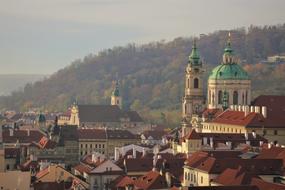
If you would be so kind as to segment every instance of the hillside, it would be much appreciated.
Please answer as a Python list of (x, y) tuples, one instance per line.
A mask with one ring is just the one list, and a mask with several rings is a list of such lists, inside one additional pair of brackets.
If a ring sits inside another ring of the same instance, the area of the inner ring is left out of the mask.
[(43, 79), (48, 76), (47, 75), (33, 74), (0, 74), (0, 95), (10, 95), (13, 91), (17, 91), (22, 89), (28, 83), (32, 83), (39, 80)]
[[(76, 99), (81, 103), (108, 104), (112, 88), (112, 81), (118, 76), (121, 82), (121, 91), (123, 95), (124, 105), (125, 109), (135, 109), (142, 113), (145, 118), (152, 121), (157, 122), (157, 121), (172, 125), (179, 121), (180, 107), (180, 101), (183, 95), (184, 75), (184, 71), (191, 48), (192, 44), (192, 38), (177, 38), (172, 41), (167, 42), (163, 41), (141, 45), (129, 44), (124, 47), (116, 47), (102, 51), (97, 54), (91, 54), (85, 57), (81, 60), (76, 60), (69, 66), (55, 73), (45, 80), (26, 85), (22, 91), (15, 92), (10, 96), (4, 96), (0, 98), (0, 107), (3, 109), (12, 109), (25, 110), (31, 107), (39, 107), (46, 110), (64, 110)], [(285, 52), (285, 25), (280, 26), (260, 27), (251, 27), (246, 30), (242, 29), (232, 30), (232, 42), (235, 52), (240, 58), (245, 69), (248, 70), (253, 79), (253, 95), (256, 96), (260, 94), (278, 94), (285, 93), (285, 66), (281, 64), (277, 66), (267, 66), (263, 64), (255, 64), (269, 55), (277, 54)], [(200, 53), (205, 63), (205, 79), (212, 68), (220, 63), (221, 57), (226, 40), (228, 31), (219, 31), (210, 34), (201, 36), (197, 42)]]

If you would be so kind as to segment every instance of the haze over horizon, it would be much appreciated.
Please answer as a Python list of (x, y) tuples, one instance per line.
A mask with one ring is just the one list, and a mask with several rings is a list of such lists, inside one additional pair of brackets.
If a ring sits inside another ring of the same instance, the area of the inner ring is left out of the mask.
[(151, 0), (140, 1), (136, 0), (51, 0), (47, 1), (29, 0), (22, 1), (18, 0), (0, 1), (0, 63), (1, 69), (0, 74), (11, 74), (15, 73), (32, 74), (50, 74), (68, 65), (75, 59), (82, 58), (90, 53), (95, 53), (106, 48), (133, 43), (140, 44), (164, 39), (171, 40), (177, 37), (184, 37), (197, 36), (202, 33), (209, 33), (218, 30), (225, 30), (254, 25), (258, 26), (280, 24), (285, 23), (285, 0), (250, 0), (217, 0), (213, 1), (201, 0), (197, 1), (191, 0)]

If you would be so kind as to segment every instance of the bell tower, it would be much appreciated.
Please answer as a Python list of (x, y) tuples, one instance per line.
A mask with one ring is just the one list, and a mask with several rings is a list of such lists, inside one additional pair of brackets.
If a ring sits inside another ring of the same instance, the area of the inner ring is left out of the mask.
[(187, 121), (190, 122), (193, 114), (197, 114), (203, 111), (204, 107), (205, 99), (203, 95), (203, 82), (202, 77), (204, 70), (203, 72), (202, 61), (201, 63), (200, 58), (196, 45), (196, 41), (195, 38), (193, 43), (192, 50), (192, 51), (189, 57), (188, 66), (187, 64), (185, 75), (185, 93), (182, 102), (182, 118)]
[(122, 108), (122, 97), (120, 96), (119, 85), (119, 81), (117, 80), (115, 84), (115, 87), (112, 93), (111, 98), (111, 105), (116, 105), (120, 107), (121, 110)]

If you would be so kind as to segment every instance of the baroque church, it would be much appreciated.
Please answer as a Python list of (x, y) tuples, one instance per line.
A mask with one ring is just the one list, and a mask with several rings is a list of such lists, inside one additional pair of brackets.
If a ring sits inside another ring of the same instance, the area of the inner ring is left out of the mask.
[[(185, 94), (182, 103), (182, 114), (181, 135), (182, 139), (189, 137), (190, 132), (194, 130), (201, 135), (214, 133), (223, 134), (243, 134), (247, 140), (249, 133), (254, 136), (259, 135), (265, 138), (270, 142), (276, 144), (285, 144), (285, 125), (284, 110), (285, 96), (262, 95), (252, 100), (251, 93), (251, 80), (247, 72), (243, 69), (234, 53), (231, 42), (230, 33), (223, 52), (221, 63), (214, 68), (210, 73), (208, 77), (208, 81), (207, 92), (203, 86), (202, 77), (204, 70), (196, 45), (196, 41), (194, 41), (185, 74)], [(180, 147), (178, 135), (175, 136), (176, 146)], [(207, 98), (203, 95), (206, 94)]]
[(89, 128), (127, 128), (130, 130), (143, 129), (144, 125), (144, 121), (136, 111), (127, 111), (122, 109), (122, 99), (119, 88), (119, 83), (120, 82), (116, 81), (115, 86), (112, 93), (110, 105), (85, 105), (74, 103), (70, 109), (70, 113), (65, 116), (61, 116), (59, 122), (70, 125), (76, 125), (80, 127)]

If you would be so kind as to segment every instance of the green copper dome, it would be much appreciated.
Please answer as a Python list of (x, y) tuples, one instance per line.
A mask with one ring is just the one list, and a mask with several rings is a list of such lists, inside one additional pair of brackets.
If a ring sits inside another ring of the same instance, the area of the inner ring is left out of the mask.
[(233, 50), (231, 47), (230, 35), (229, 33), (229, 38), (227, 42), (226, 48), (224, 50), (223, 59), (222, 63), (213, 69), (209, 77), (209, 79), (220, 80), (249, 80), (249, 77), (247, 73), (237, 62), (234, 56)]
[(222, 80), (249, 80), (249, 77), (246, 71), (244, 71), (242, 67), (239, 65), (235, 63), (233, 64), (222, 64), (214, 68), (211, 73), (209, 77), (209, 79)]

